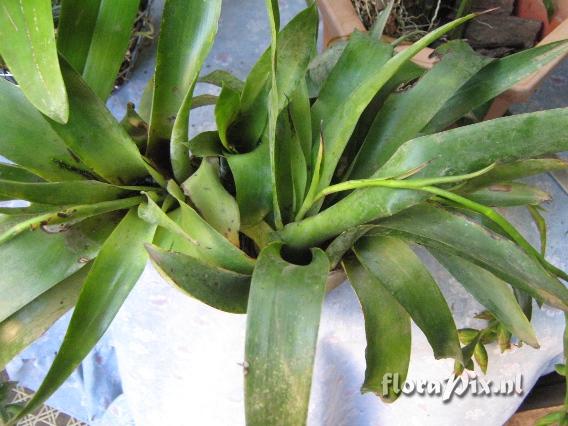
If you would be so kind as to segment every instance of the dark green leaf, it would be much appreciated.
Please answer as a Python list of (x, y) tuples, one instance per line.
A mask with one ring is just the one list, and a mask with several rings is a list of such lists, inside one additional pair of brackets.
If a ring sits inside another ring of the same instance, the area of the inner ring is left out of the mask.
[(306, 266), (290, 264), (281, 257), (281, 244), (275, 243), (268, 246), (261, 252), (253, 276), (248, 304), (245, 358), (245, 404), (247, 425), (254, 426), (276, 425), (283, 426), (298, 426), (306, 422), (318, 331), (326, 281), (329, 265), (326, 255), (320, 249), (313, 249), (311, 263)]
[(208, 74), (199, 78), (198, 82), (211, 84), (220, 87), (228, 86), (231, 90), (241, 93), (244, 87), (244, 82), (239, 79), (230, 73), (224, 70), (216, 70)]
[(520, 183), (512, 182), (514, 183), (506, 183), (494, 184), (486, 188), (478, 190), (474, 192), (466, 194), (466, 197), (471, 200), (489, 206), (494, 206), (503, 207), (529, 205), (537, 205), (551, 200), (550, 194), (532, 186)]
[(189, 141), (189, 149), (192, 156), (199, 157), (207, 157), (212, 156), (216, 157), (223, 156), (223, 146), (220, 139), (218, 131), (206, 131), (199, 134)]
[(363, 225), (346, 231), (345, 231), (333, 240), (326, 249), (326, 253), (330, 261), (332, 270), (340, 263), (344, 255), (350, 250), (357, 240), (367, 233), (370, 230), (374, 228), (374, 225)]
[(141, 274), (147, 262), (147, 255), (143, 244), (151, 241), (155, 231), (155, 227), (138, 218), (136, 210), (132, 209), (122, 220), (104, 244), (87, 277), (72, 317), (63, 343), (41, 386), (17, 418), (19, 418), (37, 408), (61, 386), (103, 335), (107, 329)]
[(480, 303), (492, 312), (501, 323), (516, 336), (537, 349), (539, 345), (533, 328), (517, 302), (512, 291), (506, 283), (488, 271), (462, 258), (432, 248), (428, 249), (436, 258), (466, 289)]
[(44, 114), (61, 123), (65, 123), (68, 118), (69, 106), (57, 56), (51, 4), (49, 0), (12, 0), (2, 2), (0, 13), (0, 55), (13, 73), (24, 93), (33, 105)]
[[(409, 315), (379, 280), (374, 277), (355, 259), (348, 259), (343, 261), (343, 265), (349, 280), (356, 292), (363, 309), (367, 342), (365, 381), (361, 391), (372, 392), (389, 402), (395, 401), (400, 394), (400, 390), (406, 378), (410, 360), (411, 340), (411, 327)], [(395, 381), (400, 387), (396, 390)], [(390, 376), (391, 382), (387, 381)]]
[(164, 278), (181, 291), (214, 308), (227, 312), (242, 314), (246, 313), (250, 286), (251, 276), (240, 274), (211, 265), (190, 256), (161, 249), (155, 246), (147, 245), (146, 247), (152, 262)]
[(240, 104), (240, 92), (237, 92), (228, 86), (224, 86), (220, 94), (215, 110), (215, 117), (220, 139), (227, 150), (234, 151), (234, 149), (231, 145), (229, 131), (232, 124), (238, 115)]
[(0, 163), (0, 180), (14, 181), (19, 182), (36, 183), (43, 182), (45, 181), (35, 174), (29, 172), (21, 166), (8, 164), (4, 163)]

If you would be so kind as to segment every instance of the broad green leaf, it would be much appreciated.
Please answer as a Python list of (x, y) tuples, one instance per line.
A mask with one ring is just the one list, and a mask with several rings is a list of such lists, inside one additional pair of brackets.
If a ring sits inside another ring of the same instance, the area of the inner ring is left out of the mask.
[[(411, 343), (411, 328), (410, 317), (405, 310), (380, 281), (370, 274), (356, 259), (351, 258), (343, 261), (343, 265), (349, 280), (355, 291), (361, 304), (365, 320), (365, 326), (367, 345), (365, 352), (366, 358), (365, 380), (362, 387), (362, 392), (372, 392), (389, 402), (396, 400), (405, 381), (410, 361)], [(395, 379), (400, 386), (397, 390), (394, 386)], [(385, 380), (390, 374), (391, 382)]]
[(450, 310), (443, 296), (436, 283), (422, 262), (406, 243), (401, 240), (394, 238), (377, 236), (379, 237), (364, 237), (358, 240), (353, 249), (358, 259), (368, 272), (384, 286), (404, 308), (413, 320), (425, 334), (434, 352), (435, 358), (453, 358), (461, 362), (461, 349), (455, 324)]
[(189, 149), (192, 156), (197, 157), (220, 157), (224, 155), (223, 151), (223, 147), (218, 131), (207, 131), (198, 134), (189, 141)]
[(346, 231), (345, 231), (338, 236), (330, 243), (326, 249), (326, 253), (330, 260), (331, 268), (334, 269), (339, 264), (346, 253), (350, 251), (355, 242), (369, 231), (374, 228), (374, 225), (363, 225)]
[(216, 70), (208, 74), (199, 78), (197, 82), (210, 84), (215, 86), (222, 87), (226, 86), (232, 90), (241, 93), (244, 87), (244, 82), (239, 79), (230, 73), (224, 70)]
[[(476, 16), (468, 15), (440, 27), (429, 33), (421, 39), (391, 58), (392, 52), (392, 47), (373, 40), (372, 36), (358, 33), (354, 33), (351, 38), (366, 39), (366, 44), (376, 47), (363, 52), (360, 58), (361, 63), (351, 63), (343, 59), (348, 57), (346, 49), (336, 66), (328, 78), (313, 109), (314, 122), (318, 125), (323, 121), (323, 135), (325, 146), (325, 153), (319, 189), (323, 189), (330, 183), (339, 160), (362, 112), (380, 90), (400, 69), (407, 62), (421, 50), (453, 29)], [(341, 81), (344, 86), (339, 93), (344, 93), (343, 98), (333, 91), (329, 92), (332, 97), (328, 107), (317, 106), (321, 102), (324, 106), (328, 101), (327, 89), (333, 81)], [(345, 70), (341, 69), (346, 66)]]
[(84, 281), (90, 268), (86, 266), (47, 291), (0, 323), (0, 368), (3, 369), (9, 361), (44, 333), (62, 316), (75, 305)]
[(495, 316), (509, 331), (522, 340), (535, 348), (539, 347), (535, 331), (516, 300), (512, 291), (506, 283), (488, 271), (464, 259), (433, 248), (428, 249), (435, 257), (465, 288), (480, 303), (492, 312)]
[(324, 252), (313, 248), (311, 264), (304, 266), (290, 264), (281, 257), (282, 244), (275, 243), (266, 247), (260, 254), (252, 279), (248, 303), (245, 357), (245, 408), (247, 425), (254, 426), (276, 425), (281, 426), (298, 426), (306, 422), (318, 331), (329, 263)]
[(312, 157), (312, 128), (310, 107), (311, 108), (307, 85), (305, 79), (299, 82), (299, 84), (296, 90), (293, 94), (290, 100), (289, 109), (290, 120), (294, 131), (300, 144), (305, 160), (304, 160), (308, 167), (311, 167)]
[[(313, 3), (289, 22), (278, 35), (276, 56), (277, 68), (276, 80), (278, 99), (278, 110), (281, 111), (285, 107), (303, 78), (307, 69), (312, 52), (315, 48), (318, 19), (317, 9)], [(248, 150), (254, 149), (267, 126), (268, 112), (267, 106), (271, 76), (271, 49), (268, 49), (254, 66), (246, 80), (241, 99), (241, 106), (240, 115), (235, 125), (235, 134), (240, 136), (237, 142)]]
[(246, 313), (251, 279), (251, 275), (244, 275), (214, 266), (187, 255), (161, 249), (155, 246), (147, 245), (146, 247), (152, 262), (162, 276), (176, 288), (196, 299), (212, 307), (226, 312), (242, 314)]
[(0, 180), (14, 181), (18, 182), (33, 183), (45, 182), (40, 177), (28, 171), (21, 166), (4, 163), (0, 163)]
[(91, 204), (100, 202), (113, 200), (130, 195), (131, 196), (145, 188), (141, 187), (139, 188), (133, 187), (121, 187), (90, 180), (61, 182), (48, 182), (32, 183), (4, 180), (0, 180), (0, 195), (8, 196), (10, 199), (25, 200), (32, 202), (57, 205), (80, 204)]
[[(175, 122), (179, 127), (178, 134), (182, 134), (188, 129), (189, 107), (193, 89), (204, 61), (212, 45), (216, 32), (221, 9), (221, 0), (166, 0), (163, 10), (157, 56), (150, 124), (149, 143), (147, 153), (161, 164), (165, 156), (170, 154), (166, 152), (168, 145), (165, 141), (169, 141)], [(188, 138), (187, 131), (184, 138)]]
[(499, 164), (487, 173), (468, 181), (458, 189), (463, 192), (470, 192), (480, 188), (486, 187), (493, 184), (504, 182), (509, 182), (518, 179), (553, 171), (559, 171), (568, 169), (568, 161), (562, 159), (552, 158), (540, 158), (538, 159), (529, 159), (503, 164)]
[[(0, 154), (46, 180), (58, 181), (65, 180), (78, 180), (92, 177), (92, 172), (76, 158), (57, 134), (53, 131), (44, 118), (23, 95), (20, 88), (0, 77), (0, 95), (2, 99), (0, 103)], [(43, 155), (37, 155), (40, 151)]]
[(495, 98), (517, 83), (540, 69), (545, 65), (564, 54), (568, 51), (568, 44), (565, 40), (522, 51), (513, 55), (494, 61), (478, 73), (475, 77), (470, 80), (454, 95), (423, 130), (422, 133), (432, 133), (443, 130), (471, 111)]
[(139, 213), (142, 218), (150, 223), (157, 224), (191, 243), (186, 246), (185, 254), (223, 268), (243, 274), (251, 274), (255, 262), (226, 239), (202, 218), (193, 208), (181, 201), (179, 219), (177, 224), (150, 199), (148, 199), (148, 203), (140, 205)]
[(125, 184), (135, 181), (146, 176), (147, 172), (144, 161), (136, 145), (129, 137), (125, 131), (106, 108), (103, 101), (88, 87), (80, 76), (71, 66), (63, 61), (62, 70), (68, 93), (70, 106), (69, 121), (65, 126), (48, 119), (55, 131), (65, 143), (85, 165), (110, 183)]
[[(526, 292), (532, 296), (562, 310), (568, 309), (568, 290), (555, 278), (551, 275), (532, 257), (510, 240), (495, 233), (464, 216), (447, 210), (429, 205), (420, 205), (406, 210), (397, 215), (379, 222), (379, 226), (388, 233), (412, 239), (421, 244), (464, 258), (489, 271), (518, 289)], [(380, 229), (375, 232), (383, 233)]]
[[(0, 256), (3, 260), (2, 273), (0, 280), (0, 292), (3, 296), (0, 300), (0, 322), (26, 305), (37, 297), (77, 271), (97, 255), (101, 245), (111, 233), (117, 222), (117, 217), (114, 213), (87, 219), (71, 226), (63, 232), (49, 233), (40, 229), (26, 232), (0, 246)], [(0, 232), (4, 230), (23, 219), (19, 217), (0, 217)]]
[(19, 414), (18, 418), (36, 409), (59, 388), (88, 354), (105, 332), (146, 266), (148, 257), (143, 244), (151, 241), (155, 231), (155, 226), (150, 225), (138, 217), (136, 209), (132, 209), (122, 220), (104, 244), (85, 281), (63, 342), (54, 361), (38, 391)]
[[(502, 118), (417, 138), (407, 142), (401, 146), (383, 168), (372, 177), (376, 178), (397, 176), (422, 167), (420, 171), (409, 179), (449, 175), (458, 175), (480, 169), (498, 161), (509, 162), (541, 156), (547, 153), (560, 152), (568, 150), (568, 108), (563, 108)], [(317, 215), (289, 225), (280, 233), (280, 237), (287, 243), (295, 246), (308, 247), (331, 238), (348, 229), (384, 217), (388, 217), (429, 197), (420, 191), (404, 190), (396, 190), (385, 188), (369, 188), (355, 191), (340, 201)]]
[(357, 179), (369, 177), (390, 158), (395, 151), (405, 142), (415, 137), (425, 127), (456, 91), (491, 60), (477, 54), (463, 41), (454, 41), (445, 44), (436, 51), (443, 58), (410, 89), (400, 94), (394, 94), (389, 97), (375, 119), (363, 143), (352, 168), (351, 179)]
[(310, 63), (307, 72), (307, 79), (308, 91), (311, 98), (317, 98), (325, 81), (339, 60), (345, 49), (348, 44), (348, 40), (339, 40), (328, 47), (319, 55), (314, 58)]
[(468, 199), (485, 205), (503, 207), (529, 205), (538, 205), (544, 202), (552, 200), (550, 194), (535, 187), (520, 183), (512, 182), (514, 183), (506, 183), (494, 184), (486, 188), (481, 189), (465, 195)]
[(235, 155), (227, 155), (227, 160), (234, 178), (236, 187), (236, 197), (240, 213), (242, 226), (251, 226), (261, 222), (272, 209), (272, 193), (268, 144), (268, 140), (263, 140), (259, 146), (254, 150), (248, 153)]
[(239, 246), (240, 213), (237, 203), (233, 196), (229, 194), (223, 186), (219, 176), (219, 166), (213, 160), (203, 159), (199, 168), (190, 178), (183, 183), (182, 187), (185, 193), (191, 200), (193, 204), (207, 222), (221, 234), (235, 245)]
[[(139, 6), (140, 0), (122, 0), (118, 2), (111, 0), (101, 0), (95, 27), (93, 31), (88, 53), (82, 73), (83, 78), (100, 99), (106, 100), (112, 91), (117, 75), (124, 60), (125, 54), (128, 48)], [(63, 5), (69, 0), (64, 0)]]
[(40, 111), (58, 122), (63, 123), (67, 122), (69, 111), (69, 106), (58, 60), (51, 6), (50, 0), (3, 0), (0, 11), (0, 55), (8, 66), (18, 82), (23, 92), (33, 105)]
[(234, 151), (234, 149), (231, 145), (230, 136), (230, 129), (232, 124), (238, 115), (240, 104), (240, 92), (237, 92), (228, 86), (224, 86), (220, 94), (215, 110), (215, 115), (216, 123), (220, 139), (225, 148), (230, 151)]

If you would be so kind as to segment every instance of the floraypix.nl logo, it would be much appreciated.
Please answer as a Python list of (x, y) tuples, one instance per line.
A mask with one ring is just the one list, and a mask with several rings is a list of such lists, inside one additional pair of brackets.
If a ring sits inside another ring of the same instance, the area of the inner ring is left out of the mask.
[(451, 401), (454, 396), (459, 397), (463, 397), (467, 395), (478, 397), (506, 396), (519, 395), (523, 395), (523, 379), (522, 374), (518, 374), (513, 378), (496, 381), (477, 376), (470, 377), (467, 373), (457, 377), (452, 374), (447, 379), (439, 381), (427, 380), (407, 380), (403, 383), (398, 373), (388, 373), (383, 376), (382, 383), (382, 391), (384, 395), (387, 395), (390, 389), (396, 393), (408, 396), (416, 395), (440, 398), (445, 402)]

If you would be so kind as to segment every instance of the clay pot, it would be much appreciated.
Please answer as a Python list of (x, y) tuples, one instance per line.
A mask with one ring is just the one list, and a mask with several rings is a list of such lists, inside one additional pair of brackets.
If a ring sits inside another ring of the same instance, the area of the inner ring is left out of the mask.
[[(324, 29), (324, 42), (326, 47), (338, 40), (347, 38), (354, 30), (365, 31), (365, 28), (350, 0), (317, 0), (323, 19)], [(539, 20), (543, 22), (543, 37), (537, 45), (541, 45), (568, 38), (568, 0), (555, 0), (556, 11), (552, 19), (548, 21), (547, 13), (542, 0), (517, 0), (517, 15), (521, 17)], [(504, 115), (512, 104), (526, 102), (545, 77), (564, 59), (565, 55), (551, 62), (495, 99), (485, 119), (497, 118)], [(435, 61), (431, 56), (433, 49), (425, 48), (414, 57), (413, 61), (421, 67), (430, 68), (434, 65)], [(409, 45), (401, 45), (397, 49), (405, 49)]]

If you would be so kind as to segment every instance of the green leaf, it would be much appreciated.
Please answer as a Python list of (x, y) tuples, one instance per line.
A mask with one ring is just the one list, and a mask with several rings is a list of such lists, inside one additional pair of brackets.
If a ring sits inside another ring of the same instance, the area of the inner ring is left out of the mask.
[(436, 54), (443, 56), (441, 60), (410, 89), (400, 94), (394, 94), (389, 97), (377, 115), (363, 143), (352, 168), (350, 179), (357, 179), (369, 177), (390, 158), (403, 143), (415, 137), (426, 126), (457, 90), (489, 62), (491, 61), (475, 53), (466, 42), (460, 40), (447, 43), (437, 49)]
[(0, 369), (4, 369), (7, 363), (30, 344), (42, 335), (62, 316), (75, 305), (84, 281), (90, 269), (88, 265), (72, 275), (50, 289), (0, 323)]
[(45, 182), (40, 177), (28, 171), (21, 166), (4, 163), (0, 163), (0, 180), (14, 181), (26, 183), (34, 183)]
[(80, 181), (30, 183), (4, 180), (0, 180), (0, 194), (16, 200), (25, 200), (38, 203), (56, 205), (79, 204), (90, 204), (107, 201), (115, 200), (122, 197), (134, 195), (144, 189), (143, 187), (121, 187), (90, 180)]
[[(88, 55), (81, 73), (85, 81), (101, 100), (106, 100), (112, 91), (118, 73), (122, 64), (130, 42), (134, 24), (138, 11), (140, 0), (123, 0), (119, 2), (111, 0), (101, 0), (95, 27), (90, 41)], [(64, 0), (62, 11), (62, 24), (67, 24), (65, 4), (69, 0)], [(74, 38), (77, 34), (69, 34), (67, 30), (63, 35)], [(77, 15), (68, 16), (69, 21), (77, 19)], [(58, 32), (58, 38), (63, 37)]]
[(293, 94), (290, 100), (289, 109), (290, 118), (293, 130), (297, 137), (304, 155), (305, 161), (306, 164), (311, 167), (312, 157), (312, 128), (310, 107), (311, 108), (307, 85), (304, 78), (299, 84), (296, 90)]
[(313, 59), (310, 63), (307, 72), (307, 79), (308, 91), (311, 98), (317, 98), (325, 81), (339, 60), (345, 49), (348, 44), (348, 40), (338, 40), (328, 47), (320, 54)]
[(218, 131), (205, 131), (197, 135), (189, 141), (189, 147), (191, 155), (195, 157), (220, 157), (224, 156), (223, 148)]
[(227, 312), (241, 314), (246, 313), (251, 279), (251, 275), (244, 275), (217, 267), (183, 254), (164, 250), (148, 244), (146, 248), (154, 265), (163, 277), (175, 287), (192, 297), (214, 308)]
[[(51, 128), (43, 117), (23, 95), (20, 88), (0, 77), (0, 95), (2, 99), (0, 103), (0, 154), (35, 174), (47, 180), (57, 181), (66, 180), (78, 180), (92, 177), (91, 171), (77, 159), (75, 155)], [(36, 155), (39, 151), (43, 155)]]
[(487, 374), (488, 362), (488, 355), (484, 345), (480, 343), (479, 343), (475, 346), (474, 353), (474, 358), (484, 374)]
[(239, 208), (241, 219), (241, 225), (244, 227), (251, 226), (261, 222), (272, 209), (272, 192), (268, 146), (268, 140), (263, 140), (259, 146), (254, 150), (248, 153), (235, 155), (229, 154), (226, 157), (235, 181), (236, 191), (236, 197)]
[(50, 0), (9, 0), (3, 2), (0, 11), (0, 55), (8, 66), (18, 82), (23, 92), (33, 105), (40, 111), (58, 122), (64, 123), (68, 120), (69, 106), (58, 60), (56, 47), (51, 5)]
[[(40, 229), (26, 232), (0, 246), (0, 257), (4, 259), (0, 284), (0, 294), (4, 295), (0, 300), (0, 321), (2, 321), (51, 288), (80, 269), (89, 261), (96, 256), (101, 246), (117, 224), (117, 216), (113, 214), (90, 218), (73, 225), (63, 232), (49, 233)], [(0, 217), (0, 232), (28, 217)]]
[(568, 290), (542, 267), (538, 262), (510, 240), (495, 233), (462, 215), (429, 205), (420, 205), (409, 209), (397, 215), (380, 222), (380, 226), (389, 233), (410, 238), (421, 244), (441, 250), (447, 253), (462, 257), (489, 271), (513, 286), (559, 309), (566, 310), (568, 306)]
[(323, 251), (316, 249), (311, 250), (312, 258), (310, 265), (302, 266), (288, 263), (281, 256), (282, 244), (275, 243), (266, 247), (260, 254), (253, 276), (248, 304), (245, 358), (245, 406), (247, 426), (267, 425), (292, 426), (305, 424), (307, 415), (313, 367), (321, 312), (329, 263)]
[(169, 141), (175, 122), (178, 127), (177, 132), (181, 139), (188, 139), (189, 106), (193, 89), (204, 61), (212, 45), (217, 29), (221, 8), (221, 0), (168, 0), (165, 4), (162, 16), (161, 28), (156, 61), (156, 69), (150, 123), (149, 143), (147, 153), (161, 164), (168, 145), (163, 141)]
[(539, 233), (540, 238), (541, 248), (540, 252), (543, 257), (546, 255), (547, 243), (547, 227), (545, 219), (539, 210), (541, 209), (537, 206), (527, 206), (527, 207)]
[[(389, 161), (372, 177), (376, 178), (398, 176), (421, 167), (419, 172), (413, 175), (410, 179), (448, 175), (458, 175), (481, 169), (498, 161), (511, 162), (526, 158), (533, 158), (547, 153), (568, 151), (568, 108), (564, 108), (502, 118), (417, 138), (407, 142), (401, 146)], [(315, 216), (310, 217), (300, 222), (287, 225), (279, 236), (287, 243), (298, 247), (310, 246), (331, 238), (345, 230), (367, 222), (392, 215), (429, 197), (420, 191), (396, 190), (384, 188), (369, 188), (355, 191), (337, 203)]]
[(48, 119), (52, 127), (80, 160), (84, 164), (95, 173), (111, 183), (120, 184), (130, 183), (146, 176), (147, 172), (144, 161), (136, 145), (112, 115), (106, 108), (103, 101), (88, 87), (77, 72), (72, 69), (70, 65), (62, 61), (62, 72), (68, 92), (70, 107), (69, 121), (65, 126)]
[(204, 159), (199, 168), (188, 180), (183, 183), (182, 187), (185, 193), (190, 199), (205, 220), (221, 234), (235, 245), (239, 246), (240, 213), (236, 200), (227, 191), (222, 184), (219, 175), (219, 166), (212, 160)]
[(478, 302), (491, 311), (502, 324), (517, 337), (535, 348), (539, 347), (535, 331), (516, 300), (508, 284), (486, 270), (464, 259), (433, 248), (428, 249), (435, 257), (464, 287)]
[(535, 187), (520, 183), (513, 182), (507, 183), (494, 184), (486, 188), (475, 191), (466, 195), (467, 198), (478, 203), (490, 206), (504, 207), (530, 205), (537, 205), (551, 200), (550, 194)]
[[(398, 397), (407, 375), (410, 360), (411, 344), (411, 327), (409, 315), (379, 280), (372, 276), (356, 259), (345, 259), (343, 265), (349, 280), (356, 292), (363, 309), (367, 342), (365, 380), (362, 387), (362, 392), (372, 392), (389, 402), (395, 401)], [(398, 385), (398, 390), (395, 384), (395, 380)], [(390, 384), (387, 378), (391, 379)]]
[(459, 188), (461, 192), (469, 192), (498, 183), (505, 182), (510, 182), (522, 178), (537, 175), (543, 173), (555, 171), (560, 171), (568, 169), (568, 161), (562, 159), (550, 158), (541, 158), (537, 159), (530, 159), (512, 162), (505, 164), (499, 164), (488, 172), (476, 178), (467, 181), (464, 185)]
[(548, 44), (531, 49), (524, 50), (513, 55), (494, 61), (482, 70), (456, 93), (421, 132), (428, 134), (443, 130), (471, 111), (493, 99), (517, 83), (540, 69), (545, 65), (556, 59), (568, 51), (568, 43), (565, 40)]
[[(371, 50), (363, 50), (360, 56), (360, 63), (347, 61), (347, 49), (327, 80), (318, 100), (312, 109), (316, 123), (323, 121), (323, 135), (325, 146), (325, 154), (319, 190), (323, 189), (330, 183), (339, 160), (362, 112), (380, 90), (400, 69), (407, 62), (421, 50), (453, 29), (476, 16), (468, 15), (438, 28), (391, 58), (392, 47), (373, 40), (372, 36), (355, 33), (350, 38), (366, 39), (366, 45), (376, 46)], [(332, 109), (323, 114), (318, 104), (327, 102), (327, 89), (332, 81), (341, 82), (343, 96), (337, 96), (337, 93), (331, 92), (332, 98)], [(346, 66), (345, 70), (341, 69)]]
[(18, 419), (37, 408), (61, 386), (103, 335), (143, 271), (147, 261), (147, 255), (143, 244), (151, 241), (155, 231), (155, 227), (139, 219), (135, 209), (132, 209), (123, 219), (103, 245), (86, 279), (62, 345), (41, 386), (19, 415)]
[(139, 216), (150, 223), (156, 224), (185, 239), (189, 242), (184, 253), (207, 263), (211, 263), (222, 268), (244, 274), (250, 274), (254, 266), (254, 261), (227, 240), (202, 218), (190, 206), (179, 200), (180, 205), (179, 222), (175, 222), (149, 198), (147, 203), (139, 206)]
[(355, 242), (369, 231), (374, 228), (374, 225), (363, 225), (346, 231), (345, 231), (338, 236), (330, 243), (326, 249), (326, 253), (330, 259), (331, 269), (334, 269), (341, 261), (344, 255), (349, 251), (350, 251)]
[(405, 242), (399, 239), (387, 237), (362, 237), (355, 245), (353, 250), (361, 264), (394, 296), (424, 333), (433, 349), (435, 358), (453, 358), (461, 362), (461, 350), (456, 327), (450, 310), (443, 296), (436, 283), (422, 262)]
[(230, 151), (234, 151), (234, 149), (231, 145), (230, 136), (230, 127), (238, 115), (240, 104), (240, 97), (241, 93), (235, 91), (228, 86), (224, 86), (220, 94), (215, 110), (215, 117), (220, 139), (225, 148)]
[(224, 70), (216, 70), (208, 74), (199, 78), (197, 82), (205, 83), (221, 87), (227, 86), (227, 87), (236, 92), (242, 92), (245, 83), (230, 73)]

